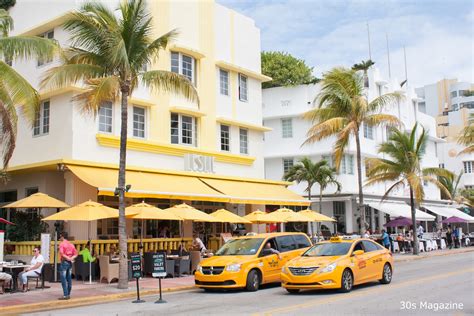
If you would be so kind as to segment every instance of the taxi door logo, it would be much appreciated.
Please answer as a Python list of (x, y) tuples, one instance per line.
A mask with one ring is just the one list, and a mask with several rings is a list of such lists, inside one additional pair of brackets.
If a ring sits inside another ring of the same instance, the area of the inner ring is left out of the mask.
[(358, 263), (358, 265), (359, 269), (363, 269), (366, 268), (366, 260), (360, 260)]
[(269, 266), (272, 268), (274, 268), (278, 266), (278, 262), (276, 261), (272, 258), (272, 261), (269, 261)]

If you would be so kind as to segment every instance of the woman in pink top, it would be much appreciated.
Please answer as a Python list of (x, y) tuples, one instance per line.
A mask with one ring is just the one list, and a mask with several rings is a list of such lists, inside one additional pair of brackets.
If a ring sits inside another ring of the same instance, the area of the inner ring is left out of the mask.
[(67, 233), (63, 231), (60, 235), (60, 240), (61, 242), (59, 246), (60, 262), (60, 274), (61, 282), (63, 290), (63, 297), (59, 298), (61, 300), (69, 300), (72, 287), (72, 264), (74, 260), (78, 255), (76, 248), (67, 239)]

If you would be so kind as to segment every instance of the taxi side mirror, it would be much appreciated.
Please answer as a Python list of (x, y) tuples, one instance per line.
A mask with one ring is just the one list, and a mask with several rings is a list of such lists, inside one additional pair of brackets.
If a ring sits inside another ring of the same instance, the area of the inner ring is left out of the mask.
[(273, 254), (271, 250), (269, 249), (264, 249), (266, 248), (262, 249), (261, 254), (260, 252), (260, 257), (263, 257), (268, 256), (272, 254)]
[(353, 252), (353, 256), (356, 256), (364, 254), (364, 250), (357, 250)]

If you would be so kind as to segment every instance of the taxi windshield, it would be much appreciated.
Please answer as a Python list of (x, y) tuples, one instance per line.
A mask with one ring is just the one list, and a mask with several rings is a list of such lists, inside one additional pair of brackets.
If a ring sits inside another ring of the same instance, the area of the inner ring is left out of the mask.
[(225, 244), (217, 251), (215, 255), (220, 256), (243, 255), (255, 255), (263, 242), (263, 238), (245, 238), (243, 239), (235, 239), (229, 241)]
[(339, 256), (347, 254), (352, 244), (347, 242), (341, 242), (337, 243), (322, 243), (314, 245), (314, 246), (306, 251), (302, 256), (310, 257), (329, 256)]

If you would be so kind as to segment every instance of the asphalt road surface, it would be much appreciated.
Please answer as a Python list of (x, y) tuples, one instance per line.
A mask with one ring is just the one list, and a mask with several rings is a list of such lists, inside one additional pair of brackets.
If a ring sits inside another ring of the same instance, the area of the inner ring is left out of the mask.
[(349, 293), (339, 293), (335, 291), (308, 291), (297, 294), (289, 294), (279, 286), (267, 286), (257, 292), (236, 291), (209, 293), (200, 290), (172, 293), (165, 293), (166, 304), (154, 304), (156, 296), (143, 297), (147, 302), (140, 304), (132, 304), (130, 300), (33, 314), (30, 315), (102, 315), (222, 315), (226, 316), (233, 315), (384, 315), (474, 315), (474, 252), (460, 254), (435, 257), (396, 264), (392, 283), (388, 285), (373, 283), (356, 287)]

